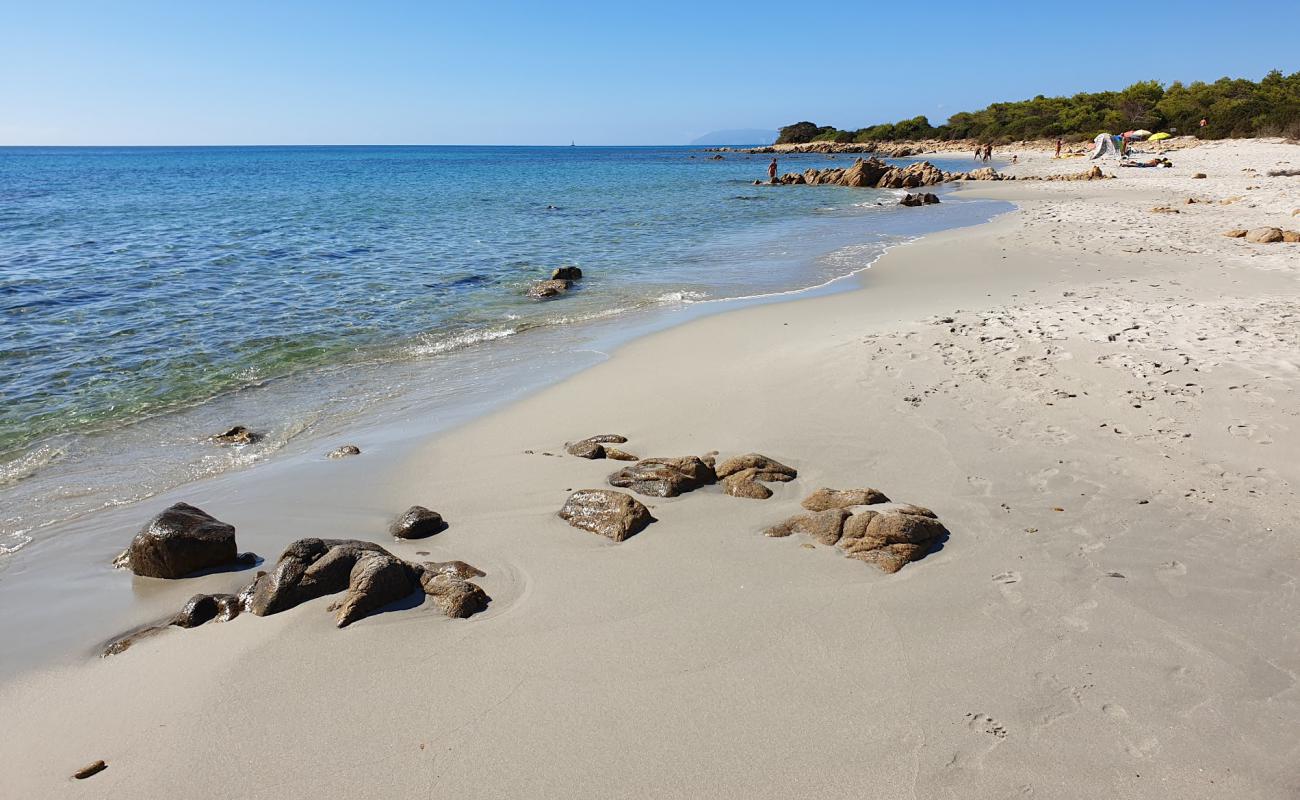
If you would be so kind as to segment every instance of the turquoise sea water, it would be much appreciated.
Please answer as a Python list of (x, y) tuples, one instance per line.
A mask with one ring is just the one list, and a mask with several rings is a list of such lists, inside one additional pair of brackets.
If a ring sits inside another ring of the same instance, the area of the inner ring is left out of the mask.
[[(768, 158), (687, 148), (321, 147), (226, 148), (0, 148), (0, 491), (10, 495), (0, 522), (14, 541), (47, 520), (31, 511), (49, 497), (13, 487), (112, 448), (161, 446), (169, 415), (190, 414), (225, 397), (298, 376), (285, 420), (274, 420), (283, 439), (316, 425), (338, 391), (324, 389), (315, 401), (305, 386), (337, 387), (339, 370), (364, 367), (374, 374), (417, 374), (453, 385), (466, 380), (443, 355), (511, 340), (522, 348), (529, 333), (698, 301), (769, 294), (813, 286), (860, 268), (888, 245), (934, 229), (986, 219), (991, 208), (969, 203), (900, 210), (891, 192), (824, 187), (757, 187)], [(523, 296), (529, 284), (561, 265), (579, 265), (586, 276), (567, 297), (542, 303)], [(159, 486), (212, 471), (211, 453), (198, 449), (175, 459)], [(846, 163), (816, 155), (782, 158), (781, 171)], [(375, 380), (374, 393), (392, 397), (404, 387)], [(354, 385), (347, 392), (354, 407), (368, 390)], [(108, 503), (89, 485), (83, 495)]]

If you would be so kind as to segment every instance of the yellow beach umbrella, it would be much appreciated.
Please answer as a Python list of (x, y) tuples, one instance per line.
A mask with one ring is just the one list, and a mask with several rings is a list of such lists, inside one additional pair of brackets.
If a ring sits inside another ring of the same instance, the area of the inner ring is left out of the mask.
[(1171, 134), (1164, 132), (1159, 132), (1149, 137), (1148, 141), (1159, 141), (1171, 138)]

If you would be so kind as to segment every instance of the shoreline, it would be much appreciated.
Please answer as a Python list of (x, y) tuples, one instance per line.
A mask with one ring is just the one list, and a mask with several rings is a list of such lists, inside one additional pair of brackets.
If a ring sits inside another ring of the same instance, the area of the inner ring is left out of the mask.
[[(635, 790), (667, 796), (920, 795), (1073, 797), (1081, 785), (1102, 796), (1276, 797), (1295, 787), (1296, 642), (1289, 623), (1296, 611), (1295, 467), (1286, 460), (1300, 436), (1287, 416), (1299, 379), (1286, 366), (1297, 306), (1292, 255), (1224, 239), (1212, 226), (1233, 207), (1207, 206), (1208, 221), (1136, 214), (1119, 223), (1107, 216), (1184, 192), (1185, 169), (1096, 184), (992, 183), (961, 191), (1013, 200), (1020, 209), (984, 225), (929, 235), (884, 254), (853, 290), (711, 314), (625, 343), (604, 362), (421, 444), (393, 471), (372, 471), (363, 456), (291, 470), (269, 463), (251, 492), (213, 478), (197, 504), (238, 527), (240, 546), (270, 558), (297, 536), (366, 536), (412, 502), (440, 510), (452, 526), (434, 538), (390, 547), (399, 556), (465, 560), (483, 569), (492, 606), (469, 620), (443, 620), (425, 606), (383, 613), (338, 632), (318, 600), (278, 615), (165, 633), (110, 659), (56, 667), (0, 683), (15, 786), (56, 797), (78, 765), (103, 757), (110, 768), (93, 779), (101, 791), (155, 796), (217, 731), (231, 736), (193, 775), (192, 796), (269, 796), (290, 785), (328, 797), (367, 791), (602, 796)], [(763, 502), (723, 496), (716, 488), (648, 502), (659, 522), (617, 546), (554, 518), (569, 489), (601, 485), (613, 462), (545, 457), (571, 439), (617, 431), (639, 456), (761, 452), (799, 468), (799, 478)], [(876, 486), (895, 499), (933, 508), (953, 533), (941, 550), (889, 577), (821, 545), (763, 538), (762, 528), (797, 511), (799, 499), (818, 486)], [(225, 591), (248, 576), (231, 572), (158, 587), (137, 579), (134, 614), (148, 617), (196, 591)]]

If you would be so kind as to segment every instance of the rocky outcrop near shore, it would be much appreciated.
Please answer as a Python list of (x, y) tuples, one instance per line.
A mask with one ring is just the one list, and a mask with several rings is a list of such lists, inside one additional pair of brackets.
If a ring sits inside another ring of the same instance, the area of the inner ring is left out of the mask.
[(869, 159), (857, 159), (853, 165), (847, 168), (808, 169), (801, 173), (788, 173), (779, 177), (775, 183), (783, 185), (833, 185), (860, 188), (885, 188), (904, 189), (936, 185), (948, 179), (943, 172), (929, 162), (918, 162), (902, 167), (893, 166), (874, 157)]
[(185, 503), (176, 503), (152, 519), (133, 539), (128, 548), (113, 560), (114, 567), (127, 569), (139, 576), (169, 579), (182, 578), (203, 570), (250, 566), (257, 562), (253, 553), (240, 554), (237, 549), (234, 526), (216, 519), (200, 509)]
[(448, 617), (465, 618), (485, 609), (492, 598), (468, 579), (486, 574), (460, 561), (414, 563), (403, 560), (377, 544), (359, 540), (328, 540), (308, 538), (295, 541), (284, 550), (272, 572), (259, 572), (256, 578), (237, 594), (200, 594), (193, 596), (175, 616), (156, 624), (132, 631), (110, 641), (101, 652), (106, 656), (121, 653), (137, 642), (172, 627), (191, 628), (211, 622), (226, 622), (245, 612), (261, 617), (283, 612), (308, 601), (331, 594), (346, 593), (326, 609), (334, 614), (337, 627), (344, 627), (391, 603), (401, 600), (419, 590), (432, 597), (439, 610)]

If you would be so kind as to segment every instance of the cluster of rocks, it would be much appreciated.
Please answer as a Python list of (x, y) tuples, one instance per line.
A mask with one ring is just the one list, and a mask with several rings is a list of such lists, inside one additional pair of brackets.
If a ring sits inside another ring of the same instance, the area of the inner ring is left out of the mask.
[(1274, 227), (1265, 227), (1253, 229), (1235, 229), (1224, 232), (1224, 236), (1231, 238), (1241, 238), (1248, 242), (1265, 244), (1281, 242), (1294, 243), (1300, 242), (1300, 231), (1286, 230)]
[(787, 145), (776, 145), (751, 148), (741, 152), (756, 154), (808, 153), (823, 154), (853, 154), (870, 153), (889, 158), (902, 158), (929, 152), (933, 152), (934, 148), (915, 144), (881, 143), (845, 143), (821, 141)]
[(941, 184), (947, 179), (944, 173), (928, 161), (918, 162), (902, 167), (892, 166), (874, 157), (869, 159), (858, 159), (848, 168), (807, 169), (802, 173), (788, 173), (776, 179), (776, 183), (783, 185), (834, 185), (861, 188), (887, 188), (904, 189)]
[(842, 490), (822, 488), (805, 498), (802, 503), (807, 512), (789, 518), (769, 528), (764, 534), (770, 537), (785, 537), (795, 533), (807, 535), (822, 545), (840, 547), (847, 557), (873, 564), (888, 574), (896, 572), (908, 563), (924, 558), (947, 534), (947, 530), (932, 511), (915, 505), (891, 502), (883, 493), (871, 488)]
[(546, 299), (555, 297), (565, 294), (572, 286), (574, 281), (582, 279), (583, 275), (581, 269), (575, 266), (565, 266), (553, 270), (550, 279), (535, 282), (527, 292), (527, 296), (536, 299)]
[(616, 434), (601, 434), (578, 441), (565, 444), (565, 450), (571, 455), (582, 458), (591, 459), (608, 459), (624, 461), (637, 461), (639, 457), (609, 445), (616, 444), (622, 444), (628, 441), (627, 437)]
[(1077, 173), (1040, 176), (1024, 176), (1019, 180), (1056, 181), (1086, 181), (1110, 179), (1116, 176), (1104, 174), (1099, 166), (1094, 165), (1088, 170)]
[[(293, 542), (283, 551), (272, 572), (261, 572), (237, 594), (195, 594), (175, 616), (128, 633), (109, 642), (102, 654), (118, 654), (140, 639), (171, 627), (191, 628), (210, 622), (226, 622), (244, 612), (262, 616), (283, 612), (311, 599), (344, 592), (343, 597), (329, 606), (338, 627), (344, 627), (386, 605), (423, 590), (446, 616), (464, 618), (485, 609), (491, 598), (469, 579), (486, 574), (462, 561), (413, 563), (400, 558), (378, 544), (361, 540), (305, 538)], [(188, 504), (177, 503), (152, 519), (113, 563), (140, 576), (179, 579), (202, 571), (256, 563), (256, 556), (236, 553), (235, 528)], [(389, 530), (398, 540), (433, 535), (447, 527), (440, 514), (416, 505), (394, 520)]]
[(899, 201), (899, 205), (909, 207), (914, 207), (932, 204), (938, 204), (940, 201), (938, 197), (932, 193), (918, 193), (914, 194), (909, 192)]

